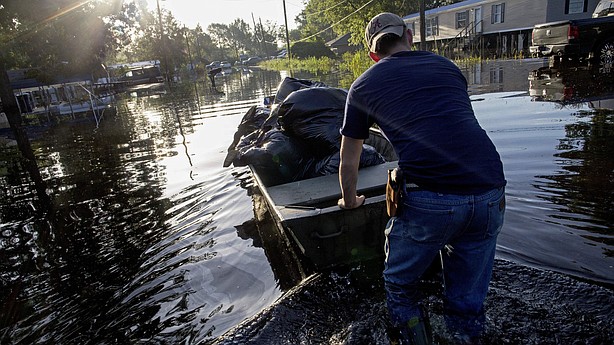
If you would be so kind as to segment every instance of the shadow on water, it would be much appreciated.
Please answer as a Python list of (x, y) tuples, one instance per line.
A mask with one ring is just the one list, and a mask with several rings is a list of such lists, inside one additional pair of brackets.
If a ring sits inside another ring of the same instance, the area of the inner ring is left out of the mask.
[[(105, 117), (98, 128), (90, 121), (68, 121), (27, 132), (50, 203), (42, 215), (33, 211), (36, 190), (16, 147), (0, 146), (0, 272), (1, 311), (0, 343), (23, 344), (216, 344), (389, 344), (380, 261), (315, 273), (280, 232), (263, 207), (248, 168), (222, 169), (227, 147), (245, 111), (274, 92), (282, 76), (276, 72), (244, 70), (216, 77), (217, 93), (204, 81), (176, 84), (171, 91), (159, 84), (136, 88), (118, 98), (116, 115)], [(542, 99), (534, 95), (527, 76), (544, 64), (541, 60), (491, 61), (463, 67), (478, 118), (501, 152), (508, 181), (508, 206), (506, 224), (499, 241), (497, 264), (487, 302), (488, 330), (486, 344), (609, 344), (614, 342), (612, 230), (613, 113), (602, 110), (606, 98), (588, 99), (596, 90), (573, 102)], [(434, 275), (424, 285), (438, 344), (450, 344), (442, 318), (441, 285)], [(333, 86), (342, 79), (331, 74), (321, 80)], [(544, 76), (541, 80), (551, 88), (553, 76)]]

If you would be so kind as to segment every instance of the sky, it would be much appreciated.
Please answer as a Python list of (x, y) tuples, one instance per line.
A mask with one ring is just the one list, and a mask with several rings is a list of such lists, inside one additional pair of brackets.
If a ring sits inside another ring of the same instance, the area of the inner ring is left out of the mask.
[[(205, 30), (209, 24), (216, 23), (229, 24), (239, 17), (249, 24), (253, 26), (252, 13), (256, 23), (261, 19), (263, 23), (268, 20), (277, 23), (278, 27), (284, 25), (284, 15), (283, 0), (160, 0), (160, 7), (169, 10), (178, 21), (190, 28), (194, 28), (199, 23)], [(288, 23), (288, 28), (293, 29), (297, 26), (293, 19), (304, 9), (303, 0), (285, 0)], [(147, 0), (150, 9), (157, 10), (156, 0)]]

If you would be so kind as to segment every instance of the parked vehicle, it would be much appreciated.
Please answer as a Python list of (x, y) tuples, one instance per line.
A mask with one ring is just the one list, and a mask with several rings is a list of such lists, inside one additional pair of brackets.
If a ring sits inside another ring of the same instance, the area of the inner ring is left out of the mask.
[(551, 65), (571, 60), (589, 59), (593, 63), (599, 65), (601, 72), (609, 73), (612, 69), (612, 64), (614, 57), (614, 0), (600, 0), (593, 14), (593, 18), (576, 20), (571, 20), (547, 23), (535, 25), (532, 34), (532, 45), (529, 50), (533, 55), (551, 57)]
[(251, 57), (244, 61), (243, 60), (243, 65), (249, 66), (253, 66), (256, 65), (262, 61), (263, 60), (259, 57)]
[(205, 66), (207, 70), (211, 70), (222, 67), (222, 66), (220, 61), (213, 61)]
[(222, 69), (227, 69), (232, 67), (232, 64), (230, 62), (226, 61), (222, 61), (220, 64), (220, 67), (224, 68)]
[(158, 66), (144, 66), (142, 67), (133, 68), (126, 72), (123, 76), (119, 78), (119, 81), (129, 85), (143, 84), (148, 83), (159, 83), (164, 81), (162, 74)]
[(281, 59), (286, 57), (287, 55), (287, 51), (288, 50), (284, 49), (280, 51), (276, 56), (277, 59)]

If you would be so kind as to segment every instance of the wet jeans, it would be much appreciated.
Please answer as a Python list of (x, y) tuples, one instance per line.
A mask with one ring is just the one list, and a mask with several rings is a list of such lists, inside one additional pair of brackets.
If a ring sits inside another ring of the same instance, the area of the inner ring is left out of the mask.
[(390, 219), (385, 230), (386, 238), (385, 252), (386, 256), (384, 275), (388, 307), (392, 322), (398, 327), (402, 327), (413, 317), (417, 316), (421, 318), (421, 296), (418, 290), (418, 283), (421, 276), (435, 259), (442, 253), (444, 284), (444, 316), (450, 332), (465, 337), (475, 337), (481, 335), (485, 318), (483, 305), (491, 278), (497, 237), (502, 227), (505, 209), (505, 188), (498, 188), (479, 195), (458, 195), (442, 194), (426, 191), (411, 191), (403, 194), (403, 202), (396, 217)]

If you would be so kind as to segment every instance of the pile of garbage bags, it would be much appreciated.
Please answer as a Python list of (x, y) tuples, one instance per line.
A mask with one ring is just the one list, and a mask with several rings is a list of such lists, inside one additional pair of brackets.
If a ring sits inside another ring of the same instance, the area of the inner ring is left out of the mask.
[[(342, 125), (347, 91), (342, 89), (329, 87), (323, 83), (286, 77), (280, 84), (271, 106), (254, 106), (247, 111), (238, 127), (223, 166), (243, 166), (250, 165), (254, 168), (264, 184), (270, 186), (321, 176), (338, 173), (340, 161), (340, 152), (341, 136), (339, 131)], [(371, 146), (364, 144), (359, 167), (371, 166), (384, 163), (384, 158)]]

